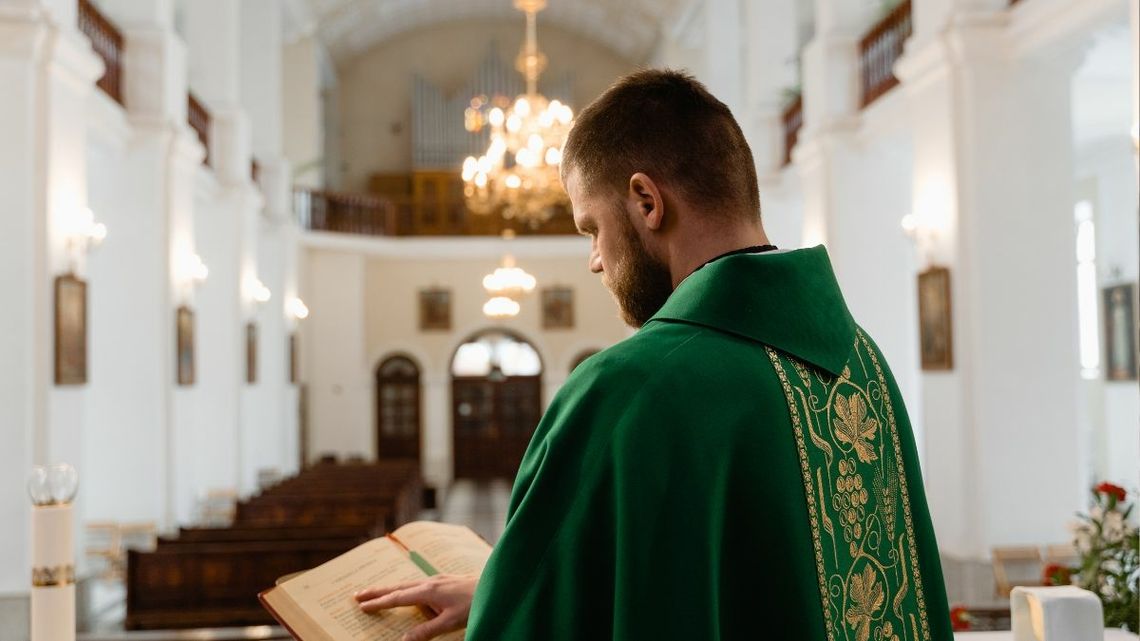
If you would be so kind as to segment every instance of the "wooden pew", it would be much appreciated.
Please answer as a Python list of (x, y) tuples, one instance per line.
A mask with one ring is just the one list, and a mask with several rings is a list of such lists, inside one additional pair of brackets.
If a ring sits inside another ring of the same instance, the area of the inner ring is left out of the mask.
[(422, 485), (418, 465), (398, 462), (381, 464), (317, 465), (237, 505), (234, 524), (226, 528), (182, 528), (176, 538), (160, 538), (155, 552), (129, 552), (127, 580), (127, 630), (271, 624), (255, 595), (271, 585), (281, 576), (313, 567), (419, 516), (422, 499)]
[(257, 593), (273, 584), (280, 576), (319, 565), (350, 549), (354, 543), (343, 540), (305, 541), (196, 543), (163, 546), (152, 552), (128, 551), (126, 630), (272, 624), (273, 620), (257, 601)]

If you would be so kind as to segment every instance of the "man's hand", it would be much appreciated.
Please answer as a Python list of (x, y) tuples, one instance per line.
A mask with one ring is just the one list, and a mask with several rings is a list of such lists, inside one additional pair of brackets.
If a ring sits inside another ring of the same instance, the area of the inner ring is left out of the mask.
[(425, 641), (466, 626), (478, 577), (449, 575), (437, 575), (427, 579), (385, 587), (368, 588), (356, 593), (355, 598), (364, 612), (369, 613), (400, 606), (418, 606), (436, 614), (428, 621), (415, 627), (403, 637), (403, 641)]

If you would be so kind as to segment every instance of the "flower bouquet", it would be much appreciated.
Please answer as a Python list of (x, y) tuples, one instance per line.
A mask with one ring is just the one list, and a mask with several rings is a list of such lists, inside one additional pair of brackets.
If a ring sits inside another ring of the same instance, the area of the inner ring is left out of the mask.
[(1140, 630), (1140, 545), (1140, 536), (1136, 527), (1128, 521), (1134, 506), (1127, 501), (1127, 493), (1124, 488), (1110, 483), (1102, 483), (1092, 488), (1093, 503), (1087, 515), (1081, 514), (1072, 527), (1075, 545), (1081, 562), (1072, 576), (1061, 566), (1046, 567), (1046, 584), (1063, 584), (1069, 577), (1077, 585), (1098, 595), (1102, 602), (1106, 627), (1122, 627), (1134, 632)]

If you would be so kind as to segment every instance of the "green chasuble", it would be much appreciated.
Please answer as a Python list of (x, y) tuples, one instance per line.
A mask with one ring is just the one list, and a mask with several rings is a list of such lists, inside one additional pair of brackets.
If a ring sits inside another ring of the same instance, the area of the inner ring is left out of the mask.
[(779, 253), (734, 255), (716, 260), (686, 278), (655, 317), (630, 338), (588, 359), (573, 372), (541, 421), (523, 461), (512, 494), (507, 525), (479, 581), (467, 632), (468, 641), (642, 640), (950, 641), (952, 636), (937, 546), (923, 489), (913, 436), (898, 388), (877, 346), (851, 319), (824, 248)]

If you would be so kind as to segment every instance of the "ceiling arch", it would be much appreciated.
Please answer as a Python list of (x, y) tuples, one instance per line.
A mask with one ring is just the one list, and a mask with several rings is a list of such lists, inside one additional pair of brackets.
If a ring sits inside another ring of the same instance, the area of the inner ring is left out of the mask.
[[(295, 0), (289, 4), (307, 14), (307, 27), (315, 32), (336, 61), (341, 62), (350, 59), (389, 38), (432, 24), (468, 19), (518, 19), (520, 31), (524, 24), (522, 14), (514, 8), (512, 0)], [(644, 62), (651, 53), (660, 35), (690, 0), (548, 0), (548, 7), (539, 14), (540, 44), (543, 24), (553, 24), (597, 41), (634, 63)]]

